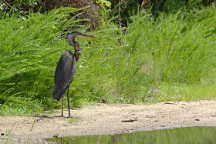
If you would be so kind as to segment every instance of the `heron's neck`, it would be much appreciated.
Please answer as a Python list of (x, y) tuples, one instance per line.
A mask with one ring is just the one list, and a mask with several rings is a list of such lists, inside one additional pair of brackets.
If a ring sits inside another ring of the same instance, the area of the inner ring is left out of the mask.
[(75, 41), (73, 42), (75, 42), (73, 46), (75, 51), (80, 51), (81, 50), (80, 47), (79, 43)]
[(75, 51), (80, 50), (80, 47), (78, 42), (74, 40), (76, 39), (72, 37), (67, 39), (69, 40), (68, 41), (70, 45), (74, 47)]
[(68, 37), (68, 41), (70, 45), (74, 47), (75, 53), (74, 51), (74, 55), (76, 59), (77, 60), (78, 60), (81, 54), (81, 51), (79, 43), (76, 41), (75, 42), (75, 37), (73, 35), (69, 35)]
[(68, 41), (71, 46), (75, 47), (75, 44), (78, 42), (75, 41), (75, 37), (72, 35), (68, 35)]
[(81, 54), (81, 51), (80, 46), (78, 42), (74, 41), (74, 45), (73, 46), (75, 51), (74, 54), (77, 61), (78, 61), (79, 58)]

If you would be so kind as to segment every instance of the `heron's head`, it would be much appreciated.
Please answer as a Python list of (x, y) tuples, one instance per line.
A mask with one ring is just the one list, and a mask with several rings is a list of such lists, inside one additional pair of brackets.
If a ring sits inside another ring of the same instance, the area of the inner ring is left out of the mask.
[(76, 45), (77, 41), (76, 43), (75, 38), (79, 37), (82, 38), (95, 38), (95, 36), (93, 35), (85, 34), (80, 32), (74, 31), (75, 32), (68, 33), (67, 37), (69, 42), (69, 44), (73, 45), (71, 46), (76, 46)]

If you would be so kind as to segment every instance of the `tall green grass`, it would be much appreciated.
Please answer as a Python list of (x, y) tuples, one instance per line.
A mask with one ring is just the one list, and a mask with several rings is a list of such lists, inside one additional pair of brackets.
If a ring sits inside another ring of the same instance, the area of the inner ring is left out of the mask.
[(208, 74), (209, 70), (213, 68), (214, 64), (215, 48), (215, 27), (214, 23), (216, 22), (215, 11), (213, 8), (209, 10), (209, 14), (206, 18), (204, 15), (207, 12), (203, 11), (203, 15), (199, 17), (199, 13), (194, 15), (190, 17), (190, 15), (186, 16), (186, 18), (181, 18), (181, 14), (172, 15), (166, 16), (161, 16), (158, 21), (154, 22), (147, 17), (141, 17), (139, 16), (134, 18), (134, 23), (131, 24), (127, 37), (127, 41), (129, 41), (129, 45), (128, 48), (132, 54), (131, 58), (135, 58), (137, 62), (141, 61), (140, 65), (144, 65), (146, 57), (152, 62), (152, 71), (150, 77), (157, 77), (158, 81), (181, 82), (186, 82), (188, 83), (198, 81), (204, 76)]
[(1, 108), (2, 111), (13, 111), (15, 108), (15, 112), (24, 110), (25, 111), (31, 112), (32, 110), (39, 111), (44, 107), (54, 106), (56, 104), (51, 100), (51, 96), (53, 87), (53, 79), (55, 67), (56, 63), (62, 52), (66, 49), (71, 49), (65, 40), (60, 39), (61, 32), (66, 28), (75, 26), (77, 21), (73, 19), (69, 20), (67, 19), (70, 12), (75, 12), (76, 9), (67, 8), (65, 9), (60, 9), (52, 11), (46, 15), (38, 14), (32, 14), (27, 18), (21, 19), (14, 17), (8, 17), (4, 19), (0, 19), (0, 58), (1, 56), (0, 65), (0, 100), (5, 103)]
[[(184, 85), (191, 87), (191, 91), (197, 90), (198, 86), (203, 87), (203, 85), (214, 85), (215, 73), (214, 75), (215, 65), (215, 47), (216, 49), (215, 33), (216, 11), (214, 6), (210, 8), (201, 10), (196, 13), (188, 13), (180, 12), (176, 14), (165, 15), (161, 15), (158, 20), (154, 20), (149, 16), (138, 15), (133, 17), (133, 22), (129, 25), (127, 33), (122, 33), (120, 29), (114, 25), (110, 24), (96, 31), (97, 38), (87, 47), (83, 49), (83, 54), (79, 64), (81, 66), (79, 69), (72, 87), (74, 95), (85, 101), (108, 102), (139, 103), (162, 100), (185, 100), (195, 99), (192, 91), (190, 94), (181, 92), (182, 96), (173, 99), (172, 93), (167, 93), (163, 86), (166, 82), (169, 86), (176, 85), (183, 87), (182, 91), (184, 91)], [(205, 97), (214, 97), (213, 92)], [(165, 97), (164, 99), (160, 97)]]
[[(181, 84), (192, 84), (197, 83), (201, 84), (203, 81), (207, 81), (208, 77), (216, 77), (212, 76), (215, 68), (215, 59), (216, 39), (215, 35), (216, 11), (215, 7), (207, 9), (203, 9), (195, 13), (181, 13), (166, 15), (162, 15), (155, 21), (148, 16), (140, 16), (140, 15), (133, 17), (133, 23), (129, 27), (128, 33), (126, 36), (126, 40), (128, 44), (126, 48), (128, 51), (128, 58), (131, 63), (129, 67), (133, 82), (135, 82), (136, 78), (140, 78), (137, 82), (141, 84), (135, 84), (137, 91), (142, 91), (143, 87), (142, 83), (147, 80), (146, 86), (150, 85), (150, 92), (152, 86), (155, 87), (152, 94), (160, 95), (160, 90), (156, 86), (162, 83), (168, 83), (171, 85), (176, 83)], [(133, 96), (139, 99), (136, 92)]]
[[(113, 23), (109, 22), (98, 28), (94, 33), (97, 37), (96, 39), (77, 39), (81, 44), (82, 54), (77, 66), (77, 71), (73, 82), (70, 89), (73, 106), (77, 106), (84, 103), (100, 102), (111, 103), (143, 103), (154, 102), (164, 100), (189, 100), (196, 99), (194, 95), (202, 99), (214, 97), (215, 73), (216, 25), (216, 11), (215, 7), (209, 7), (193, 13), (182, 11), (175, 14), (163, 14), (156, 20), (149, 16), (141, 14), (132, 17), (132, 22), (128, 27), (126, 32)], [(25, 113), (31, 111), (38, 111), (49, 108), (57, 107), (59, 105), (55, 101), (51, 99), (54, 82), (54, 72), (56, 64), (62, 52), (66, 49), (72, 50), (73, 48), (67, 44), (67, 41), (57, 37), (63, 30), (69, 26), (75, 26), (75, 21), (65, 21), (61, 15), (57, 15), (59, 11), (54, 11), (46, 15), (35, 14), (24, 20), (12, 17), (0, 20), (0, 47), (1, 51), (0, 56), (0, 100), (5, 102), (0, 108), (1, 111), (11, 113), (19, 111)], [(192, 92), (202, 87), (200, 91), (204, 96)], [(208, 85), (212, 90), (208, 93)]]

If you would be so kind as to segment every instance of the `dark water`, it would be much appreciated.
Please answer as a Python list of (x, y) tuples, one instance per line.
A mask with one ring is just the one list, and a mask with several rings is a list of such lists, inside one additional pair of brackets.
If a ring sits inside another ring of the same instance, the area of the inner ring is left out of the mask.
[(138, 132), (129, 134), (119, 134), (115, 135), (99, 136), (85, 136), (67, 137), (55, 139), (49, 139), (48, 141), (56, 142), (58, 144), (216, 144), (216, 127), (190, 127), (188, 128), (179, 128), (162, 130)]

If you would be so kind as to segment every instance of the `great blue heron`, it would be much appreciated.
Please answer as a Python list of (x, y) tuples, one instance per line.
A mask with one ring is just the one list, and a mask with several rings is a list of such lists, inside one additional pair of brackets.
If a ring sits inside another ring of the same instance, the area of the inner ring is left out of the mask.
[(93, 38), (96, 36), (84, 34), (79, 32), (72, 32), (67, 35), (67, 38), (70, 45), (74, 47), (75, 50), (74, 53), (70, 51), (65, 51), (61, 56), (58, 62), (55, 73), (55, 87), (53, 93), (53, 98), (57, 100), (60, 100), (62, 97), (62, 109), (61, 116), (63, 116), (63, 98), (64, 94), (66, 91), (67, 89), (67, 94), (68, 112), (68, 117), (70, 117), (70, 108), (69, 91), (70, 83), (72, 82), (74, 73), (75, 73), (76, 69), (76, 63), (80, 57), (81, 51), (79, 43), (76, 41), (75, 40), (76, 37), (88, 37)]

